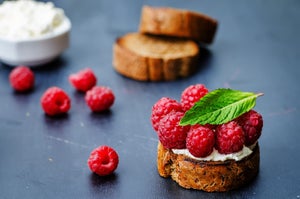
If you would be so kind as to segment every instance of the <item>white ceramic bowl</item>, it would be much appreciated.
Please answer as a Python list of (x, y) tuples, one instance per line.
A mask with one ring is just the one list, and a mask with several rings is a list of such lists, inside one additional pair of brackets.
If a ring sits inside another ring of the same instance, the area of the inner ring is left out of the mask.
[(11, 66), (25, 65), (28, 66), (37, 66), (45, 64), (53, 60), (59, 56), (65, 49), (69, 47), (69, 36), (71, 28), (71, 24), (70, 20), (66, 17), (61, 24), (53, 33), (42, 36), (37, 38), (16, 40), (8, 39), (0, 37), (0, 59), (2, 62)]

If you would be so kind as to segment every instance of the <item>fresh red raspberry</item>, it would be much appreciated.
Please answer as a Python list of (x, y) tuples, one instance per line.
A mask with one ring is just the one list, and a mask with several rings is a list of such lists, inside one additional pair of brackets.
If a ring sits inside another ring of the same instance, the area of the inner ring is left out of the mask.
[(102, 86), (96, 86), (91, 89), (92, 90), (87, 91), (85, 96), (85, 100), (87, 104), (93, 112), (99, 112), (107, 110), (113, 105), (115, 98), (113, 91), (110, 88)]
[(213, 130), (205, 126), (200, 125), (196, 124), (198, 125), (193, 125), (190, 129), (187, 135), (186, 142), (186, 147), (193, 156), (198, 157), (205, 157), (211, 154), (213, 150), (215, 142), (215, 136)]
[(153, 106), (152, 108), (151, 119), (152, 125), (155, 131), (158, 131), (158, 126), (161, 119), (166, 115), (172, 111), (177, 111), (175, 112), (182, 111), (182, 107), (180, 103), (173, 99), (167, 97), (163, 97), (157, 101)]
[(188, 87), (182, 92), (181, 97), (181, 102), (183, 110), (186, 111), (188, 110), (197, 102), (205, 95), (208, 93), (208, 89), (202, 84), (196, 84)]
[(210, 124), (207, 124), (203, 125), (203, 126), (210, 129), (214, 132), (216, 128), (218, 125)]
[(245, 138), (244, 133), (241, 126), (236, 122), (234, 121), (230, 121), (230, 122), (223, 124), (219, 125), (216, 129), (216, 148), (220, 154), (227, 154), (236, 152), (241, 151), (245, 142)]
[(180, 126), (179, 123), (184, 114), (183, 112), (177, 112), (173, 111), (163, 117), (160, 122), (158, 128), (158, 136), (160, 141), (165, 148), (172, 149), (181, 149), (186, 147), (186, 137), (190, 127), (188, 126)]
[(250, 110), (250, 111), (244, 114), (237, 118), (237, 120), (236, 120), (243, 129), (243, 130), (245, 134), (245, 145), (248, 146), (252, 145), (253, 144), (258, 140), (261, 135), (263, 124), (263, 119), (261, 115), (257, 112), (254, 110)]
[(30, 68), (25, 66), (19, 66), (15, 68), (10, 72), (9, 79), (11, 85), (16, 91), (21, 92), (25, 92), (31, 90), (34, 86), (34, 81), (35, 79), (34, 74)]
[(74, 74), (71, 74), (69, 77), (69, 81), (78, 91), (85, 92), (89, 90), (96, 85), (97, 81), (97, 79), (93, 71), (89, 68), (84, 68), (86, 69), (81, 70)]
[(112, 173), (116, 170), (117, 167), (119, 162), (119, 158), (117, 152), (112, 148), (108, 146), (104, 145), (102, 146), (100, 146), (92, 151), (88, 159), (88, 165), (92, 172), (93, 172), (99, 175), (100, 176), (104, 176), (108, 175)]
[(61, 88), (55, 87), (50, 87), (45, 91), (40, 100), (42, 108), (47, 115), (52, 116), (60, 115), (68, 112), (71, 107), (71, 101), (69, 97)]

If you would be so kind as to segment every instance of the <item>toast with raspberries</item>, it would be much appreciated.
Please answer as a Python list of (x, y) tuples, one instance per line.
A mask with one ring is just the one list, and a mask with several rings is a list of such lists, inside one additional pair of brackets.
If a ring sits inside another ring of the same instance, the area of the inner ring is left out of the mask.
[(260, 154), (258, 140), (261, 135), (263, 124), (263, 119), (261, 115), (253, 109), (255, 105), (257, 97), (263, 95), (260, 93), (243, 92), (230, 89), (218, 89), (210, 91), (202, 84), (196, 84), (188, 87), (182, 92), (180, 102), (170, 98), (164, 97), (158, 100), (152, 107), (151, 118), (152, 125), (159, 139), (157, 150), (157, 167), (159, 175), (163, 177), (170, 177), (182, 187), (189, 189), (195, 189), (210, 192), (223, 192), (238, 188), (247, 184), (255, 178), (259, 170)]

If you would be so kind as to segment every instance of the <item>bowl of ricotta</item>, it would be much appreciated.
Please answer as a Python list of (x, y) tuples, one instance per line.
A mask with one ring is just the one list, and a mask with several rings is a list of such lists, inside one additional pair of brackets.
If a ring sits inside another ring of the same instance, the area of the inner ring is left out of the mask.
[(45, 64), (55, 59), (69, 47), (69, 36), (71, 28), (71, 23), (64, 13), (63, 9), (55, 7), (52, 2), (40, 2), (32, 0), (20, 0), (16, 1), (4, 1), (0, 6), (0, 61), (11, 66), (23, 65), (32, 66), (37, 66)]

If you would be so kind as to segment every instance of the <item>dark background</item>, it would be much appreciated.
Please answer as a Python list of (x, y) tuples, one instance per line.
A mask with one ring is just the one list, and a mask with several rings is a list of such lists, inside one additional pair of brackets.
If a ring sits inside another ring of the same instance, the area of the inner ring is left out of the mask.
[[(15, 93), (9, 85), (8, 76), (12, 68), (1, 63), (0, 67), (0, 199), (26, 198), (182, 198), (300, 198), (300, 132), (299, 115), (300, 35), (300, 1), (294, 0), (260, 1), (262, 0), (196, 1), (159, 1), (113, 0), (109, 1), (75, 0), (57, 1), (55, 5), (64, 9), (66, 14), (72, 20), (71, 46), (58, 60), (46, 66), (34, 69), (36, 77), (36, 86), (32, 92), (25, 94)], [(197, 83), (203, 83), (211, 90), (222, 87), (228, 87), (244, 91), (263, 92), (265, 96), (258, 98), (255, 109), (263, 115), (264, 119), (263, 133), (260, 139), (261, 155), (260, 171), (258, 177), (249, 185), (240, 189), (226, 193), (209, 193), (183, 189), (171, 180), (159, 177), (156, 168), (156, 155), (157, 137), (151, 126), (149, 119), (152, 105), (161, 97), (166, 96), (179, 100), (182, 90), (188, 86)], [(198, 72), (189, 78), (171, 82), (138, 82), (119, 75), (112, 69), (112, 46), (116, 38), (130, 32), (136, 32), (138, 28), (141, 7), (145, 4), (155, 6), (168, 6), (189, 9), (202, 12), (219, 20), (219, 27), (213, 44), (202, 49), (201, 61)], [(108, 86), (115, 92), (116, 100), (110, 112), (99, 114), (92, 114), (84, 102), (84, 95), (75, 91), (68, 82), (68, 75), (86, 67), (91, 67), (98, 78), (98, 85)], [(103, 144), (110, 145), (116, 149), (120, 158), (120, 164), (113, 176), (99, 177), (91, 173), (86, 163), (90, 152), (96, 147)], [(72, 107), (67, 117), (51, 118), (44, 115), (39, 101), (42, 94), (49, 86), (58, 86), (64, 89), (72, 99)]]

